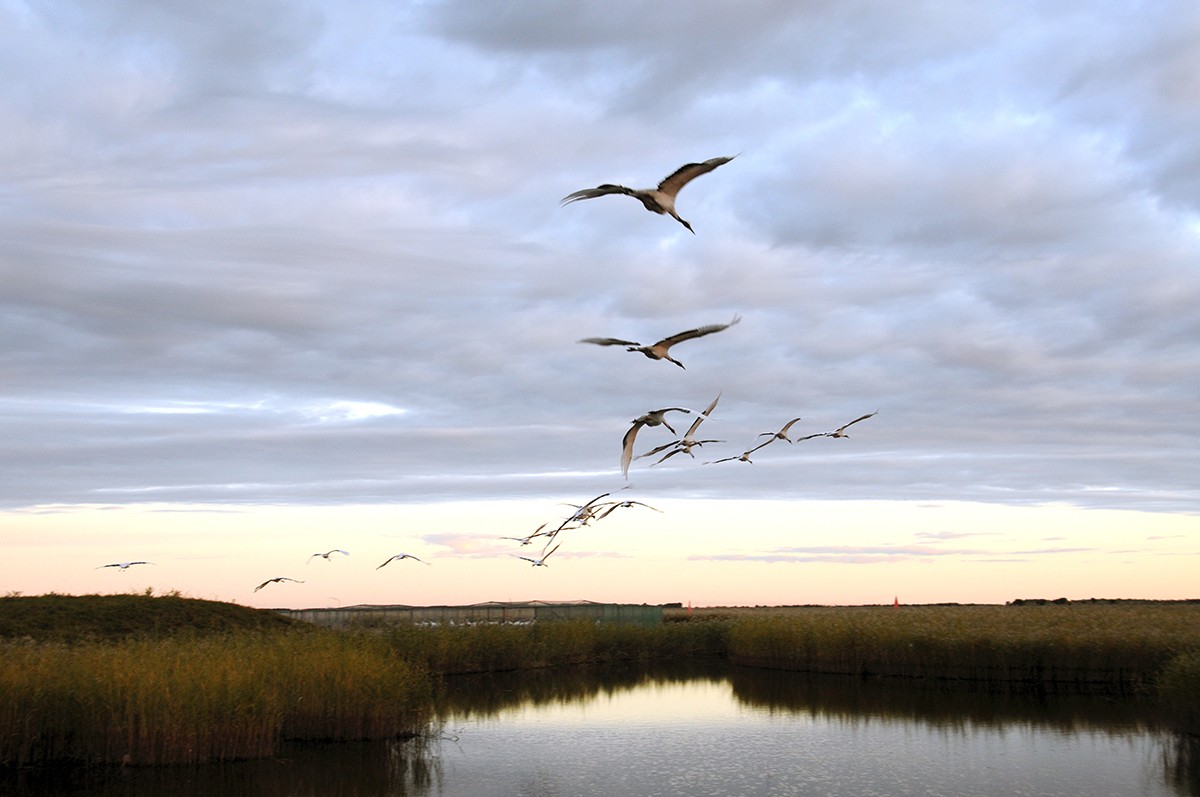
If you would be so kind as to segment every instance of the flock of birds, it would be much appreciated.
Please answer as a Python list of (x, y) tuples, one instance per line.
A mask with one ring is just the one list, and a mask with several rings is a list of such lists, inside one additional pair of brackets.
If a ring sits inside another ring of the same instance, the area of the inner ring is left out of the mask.
[[(724, 440), (697, 438), (701, 423), (710, 418), (721, 398), (719, 394), (703, 411), (680, 407), (666, 407), (649, 411), (634, 419), (621, 440), (620, 472), (628, 480), (629, 469), (635, 459), (660, 456), (652, 465), (657, 465), (681, 453), (696, 458), (693, 449)], [(730, 162), (735, 156), (713, 158), (702, 162), (685, 164), (666, 177), (655, 188), (635, 189), (612, 183), (572, 192), (561, 200), (562, 205), (613, 194), (626, 195), (639, 200), (648, 211), (670, 216), (695, 235), (692, 225), (677, 214), (674, 204), (679, 191), (692, 180)], [(561, 547), (560, 534), (587, 527), (604, 519), (618, 509), (638, 507), (662, 511), (638, 501), (613, 499), (607, 491), (582, 504), (572, 505), (573, 511), (554, 525), (553, 520), (542, 524), (530, 534), (520, 537), (500, 537), (527, 546), (537, 540), (543, 543), (537, 556), (513, 555), (535, 567), (546, 567), (548, 559)], [(577, 342), (605, 347), (620, 346), (654, 360), (664, 360), (686, 370), (683, 363), (671, 355), (671, 349), (678, 344), (724, 331), (738, 324), (742, 319), (736, 314), (729, 322), (702, 326), (674, 334), (649, 344), (612, 337), (587, 337)], [(749, 448), (738, 454), (703, 462), (707, 465), (731, 461), (752, 463), (751, 455), (780, 439), (791, 444), (821, 437), (845, 438), (849, 427), (874, 416), (878, 411), (861, 416), (833, 430), (792, 438), (789, 431), (803, 418), (797, 417), (786, 422), (779, 430), (760, 433)], [(695, 416), (684, 434), (635, 456), (635, 444), (639, 431), (645, 427), (662, 426), (673, 435), (679, 435), (667, 419), (668, 412)], [(116, 568), (124, 574), (131, 566), (154, 564), (146, 561), (127, 561), (102, 565), (97, 568)], [(306, 581), (285, 576), (279, 576), (262, 581), (253, 591), (257, 592), (271, 584)], [(410, 559), (423, 564), (430, 564), (410, 554), (398, 553), (387, 559), (374, 569), (379, 570), (392, 562)], [(320, 558), (330, 562), (334, 554), (350, 556), (347, 550), (337, 548), (315, 553), (307, 559)]]
[[(130, 561), (116, 562), (98, 566), (94, 569), (116, 568), (117, 572), (124, 573), (131, 567), (139, 565), (153, 565), (153, 562), (137, 560), (139, 561)], [(299, 579), (286, 576), (277, 576), (264, 581), (253, 588), (253, 592), (257, 592), (269, 585), (287, 582), (296, 583), (306, 583), (305, 579)], [(315, 552), (308, 557), (307, 563), (311, 563), (315, 557), (330, 562), (334, 554), (349, 556), (349, 551), (337, 548), (322, 552)], [(385, 560), (374, 569), (381, 569), (392, 562), (409, 559), (426, 565), (430, 564), (411, 554), (405, 553), (398, 553)]]
[[(635, 459), (658, 456), (652, 467), (682, 453), (695, 459), (694, 449), (709, 444), (726, 442), (718, 439), (702, 439), (697, 436), (701, 424), (711, 417), (721, 398), (720, 394), (702, 411), (681, 407), (667, 407), (651, 410), (634, 419), (621, 439), (620, 471), (627, 481), (630, 467)], [(563, 205), (613, 194), (630, 196), (640, 201), (648, 211), (670, 216), (695, 235), (692, 225), (677, 214), (675, 203), (679, 191), (692, 180), (730, 162), (735, 156), (713, 158), (702, 162), (685, 164), (663, 179), (655, 188), (635, 189), (615, 184), (604, 184), (570, 193), (560, 201)], [(584, 504), (575, 506), (575, 511), (555, 526), (545, 523), (528, 536), (503, 538), (529, 545), (539, 538), (544, 542), (539, 556), (518, 556), (534, 566), (546, 566), (546, 560), (560, 548), (558, 537), (563, 532), (584, 527), (607, 516), (617, 508), (636, 506), (654, 508), (636, 501), (602, 501), (610, 496), (606, 492)], [(577, 342), (605, 347), (620, 346), (654, 360), (664, 360), (686, 370), (684, 364), (671, 355), (671, 349), (678, 344), (727, 330), (742, 321), (736, 314), (728, 323), (711, 324), (690, 329), (647, 343), (613, 337), (586, 337)], [(845, 438), (849, 427), (874, 416), (877, 411), (859, 417), (833, 430), (814, 433), (793, 439), (789, 434), (792, 426), (802, 420), (798, 417), (790, 420), (779, 430), (760, 433), (750, 448), (737, 455), (706, 461), (705, 465), (733, 461), (752, 462), (751, 455), (776, 441), (799, 442), (820, 437)], [(661, 426), (677, 437), (635, 456), (635, 445), (640, 429)], [(668, 420), (668, 413), (677, 413), (695, 416), (681, 437)]]

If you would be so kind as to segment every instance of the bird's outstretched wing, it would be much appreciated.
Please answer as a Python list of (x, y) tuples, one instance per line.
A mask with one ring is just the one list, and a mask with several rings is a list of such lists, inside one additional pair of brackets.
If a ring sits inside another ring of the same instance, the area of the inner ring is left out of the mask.
[(877, 411), (861, 416), (845, 424), (832, 433), (827, 433), (831, 436), (839, 436), (850, 426), (859, 422), (871, 418), (879, 412)]
[(577, 343), (588, 343), (603, 346), (621, 345), (630, 346), (639, 346), (641, 343), (614, 338), (606, 338), (592, 337), (578, 340)]
[(684, 435), (685, 439), (692, 437), (697, 430), (699, 426), (711, 413), (715, 408), (720, 400), (721, 394), (719, 394), (694, 421)]
[(637, 456), (637, 459), (653, 456), (675, 446), (680, 446), (680, 440), (673, 440), (673, 441), (660, 445)]
[(749, 462), (748, 456), (751, 452), (747, 451), (740, 455), (737, 455), (721, 458), (717, 460), (709, 461), (702, 464), (715, 464), (727, 461), (742, 460)]
[(595, 188), (583, 189), (567, 195), (560, 202), (561, 205), (569, 204), (577, 201), (594, 198), (605, 195), (616, 194), (635, 195), (634, 189), (619, 185), (609, 184), (603, 184)]
[(633, 458), (633, 448), (637, 433), (644, 423), (639, 420), (634, 422), (628, 431), (624, 435), (622, 443), (621, 466), (622, 474), (628, 479), (628, 471)]
[(741, 317), (736, 314), (729, 323), (721, 324), (711, 324), (684, 331), (663, 339), (653, 345), (668, 348), (678, 343), (683, 341), (700, 337), (722, 331), (740, 322)]
[(877, 411), (859, 417), (852, 421), (846, 424), (842, 427), (843, 429), (849, 427), (849, 426), (872, 417), (877, 413)]
[(658, 190), (669, 195), (676, 195), (681, 188), (696, 177), (703, 175), (732, 160), (735, 156), (713, 158), (702, 162), (685, 164), (663, 179), (658, 186)]
[(791, 427), (802, 419), (801, 417), (797, 417), (787, 422), (778, 432), (765, 432), (758, 435), (759, 437), (768, 436), (773, 436), (778, 437), (781, 435), (786, 436)]

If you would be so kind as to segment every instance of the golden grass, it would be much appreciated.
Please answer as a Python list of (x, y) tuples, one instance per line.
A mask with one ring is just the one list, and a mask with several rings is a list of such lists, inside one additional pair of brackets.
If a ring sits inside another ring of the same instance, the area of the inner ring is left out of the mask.
[(51, 643), (9, 642), (0, 647), (0, 724), (7, 732), (0, 741), (0, 764), (17, 765), (63, 760), (117, 763), (193, 763), (269, 756), (283, 737), (335, 739), (374, 738), (416, 730), (422, 720), (431, 690), (424, 671), (399, 657), (379, 639), (315, 631), (294, 631), (124, 640), (117, 643)]
[(731, 619), (728, 654), (734, 663), (802, 670), (859, 674), (928, 676), (984, 680), (1037, 682), (1048, 685), (1108, 684), (1117, 689), (1146, 688), (1168, 661), (1181, 654), (1200, 649), (1200, 605), (1183, 603), (1131, 603), (1001, 606), (822, 607), (724, 612), (721, 616)]
[(570, 620), (521, 626), (396, 627), (379, 632), (339, 631), (310, 627), (195, 633), (181, 630), (189, 613), (208, 609), (170, 601), (140, 610), (167, 612), (154, 618), (150, 636), (96, 633), (66, 641), (51, 622), (42, 637), (0, 640), (0, 765), (12, 766), (65, 760), (132, 764), (193, 763), (270, 756), (283, 739), (369, 739), (419, 730), (432, 710), (433, 675), (641, 661), (691, 660), (724, 656), (739, 664), (816, 672), (968, 679), (999, 684), (1018, 682), (1055, 687), (1148, 692), (1154, 684), (1183, 728), (1200, 726), (1200, 604), (1136, 603), (1000, 606), (821, 607), (674, 611), (660, 628)]

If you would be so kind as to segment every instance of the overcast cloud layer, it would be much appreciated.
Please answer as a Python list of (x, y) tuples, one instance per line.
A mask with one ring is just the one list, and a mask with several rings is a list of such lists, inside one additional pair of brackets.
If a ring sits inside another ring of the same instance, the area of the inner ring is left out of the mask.
[[(619, 443), (632, 418), (655, 407), (720, 405), (701, 430), (726, 442), (652, 468), (635, 461), (631, 482), (674, 496), (976, 500), (1195, 512), (1200, 482), (1200, 8), (1194, 2), (1082, 3), (691, 2), (557, 3), (29, 2), (0, 3), (0, 400), (0, 507), (123, 502), (341, 503), (525, 496), (576, 497), (620, 486)], [(697, 235), (621, 196), (559, 207), (565, 193), (606, 182), (649, 187), (682, 163), (735, 154), (737, 159), (688, 185), (677, 204)], [(674, 348), (687, 370), (612, 348), (577, 345), (582, 336), (615, 336), (644, 342), (741, 314), (739, 326)], [(797, 415), (796, 435), (825, 431), (877, 409), (848, 439), (772, 444), (747, 463), (701, 464), (737, 452)], [(639, 452), (671, 438), (649, 427), (639, 435)]]

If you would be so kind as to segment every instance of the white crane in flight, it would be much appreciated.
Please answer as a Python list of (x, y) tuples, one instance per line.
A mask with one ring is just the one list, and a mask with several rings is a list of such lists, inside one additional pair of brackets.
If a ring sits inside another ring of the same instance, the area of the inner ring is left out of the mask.
[(638, 458), (653, 456), (668, 449), (672, 449), (653, 464), (657, 465), (679, 453), (685, 453), (694, 458), (692, 448), (701, 446), (707, 443), (724, 442), (716, 439), (697, 440), (695, 436), (697, 429), (704, 420), (710, 416), (720, 399), (721, 393), (714, 400), (694, 421), (682, 437), (678, 439), (656, 447), (642, 454)]
[(625, 433), (622, 443), (621, 468), (623, 476), (628, 479), (628, 470), (633, 458), (633, 448), (637, 433), (644, 426), (653, 426), (664, 425), (672, 434), (676, 434), (675, 430), (665, 419), (665, 413), (673, 411), (678, 411), (686, 413), (695, 413), (690, 408), (670, 407), (650, 411), (634, 420), (629, 430)]
[(348, 551), (341, 549), (333, 549), (324, 553), (318, 552), (311, 555), (306, 563), (311, 563), (312, 558), (320, 557), (329, 562), (332, 554), (336, 553), (340, 553), (347, 556), (350, 555)]
[(124, 573), (132, 566), (139, 565), (150, 565), (154, 564), (153, 562), (143, 561), (125, 561), (98, 566), (94, 569), (114, 568), (119, 568), (119, 572)]
[(735, 156), (713, 158), (702, 162), (685, 164), (661, 181), (656, 188), (632, 189), (625, 186), (612, 184), (602, 184), (595, 188), (585, 189), (573, 192), (561, 200), (562, 205), (610, 194), (623, 194), (639, 199), (647, 210), (659, 214), (670, 215), (694, 234), (694, 231), (689, 223), (678, 215), (675, 209), (675, 200), (678, 193), (686, 184), (697, 177), (707, 173), (732, 160)]
[(535, 559), (530, 557), (520, 556), (516, 557), (532, 563), (532, 566), (539, 567), (548, 566), (545, 561), (560, 547), (561, 543), (559, 543), (539, 558)]
[(426, 565), (430, 564), (413, 555), (404, 553), (393, 555), (393, 556), (386, 560), (375, 569), (380, 569), (393, 561), (398, 561), (406, 559), (412, 559)]
[(611, 346), (616, 345), (625, 346), (627, 351), (641, 353), (653, 360), (666, 360), (682, 368), (686, 368), (681, 362), (670, 356), (669, 349), (677, 343), (722, 331), (736, 324), (742, 319), (736, 314), (729, 323), (707, 325), (687, 330), (662, 339), (654, 343), (644, 345), (638, 342), (608, 337), (591, 337), (578, 340), (577, 343), (587, 343), (603, 346)]
[(256, 592), (268, 585), (272, 583), (281, 583), (285, 581), (299, 583), (306, 583), (302, 580), (286, 577), (276, 577), (267, 580), (255, 587), (253, 591)]
[(843, 425), (834, 431), (825, 433), (817, 436), (825, 436), (835, 438), (845, 438), (850, 436), (845, 431), (848, 427), (859, 422), (870, 418), (877, 414), (878, 410), (877, 411), (864, 415)]

